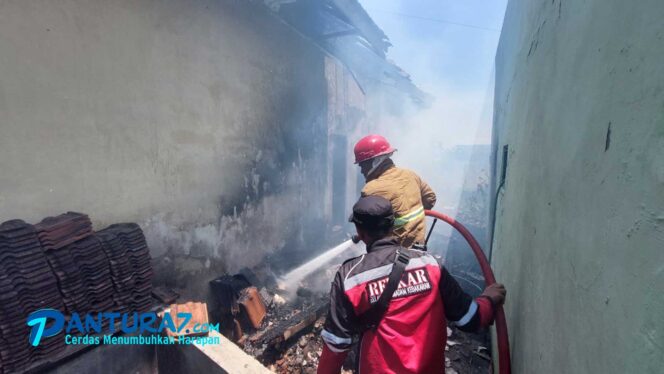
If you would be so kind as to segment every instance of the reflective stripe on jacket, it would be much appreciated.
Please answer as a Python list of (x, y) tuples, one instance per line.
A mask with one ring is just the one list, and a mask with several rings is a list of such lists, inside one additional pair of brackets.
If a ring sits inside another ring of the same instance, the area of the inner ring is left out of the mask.
[(397, 216), (394, 223), (394, 227), (400, 227), (405, 225), (410, 222), (418, 221), (425, 217), (424, 207), (420, 205), (413, 211), (409, 212), (402, 216)]
[(435, 257), (425, 252), (414, 250), (406, 250), (410, 259), (397, 289), (383, 318), (375, 329), (366, 330), (358, 317), (364, 314), (380, 297), (391, 273), (397, 249), (401, 249), (396, 238), (385, 238), (371, 244), (367, 249), (367, 254), (346, 261), (338, 270), (331, 287), (329, 308), (322, 335), (323, 340), (330, 351), (339, 353), (350, 350), (355, 341), (360, 340), (359, 361), (359, 373), (395, 374), (406, 373), (445, 373), (445, 360), (444, 356), (447, 334), (447, 319), (464, 331), (475, 331), (487, 325), (493, 317), (493, 309), (489, 301), (484, 298), (474, 299), (463, 291), (455, 280)]
[(396, 217), (393, 235), (398, 237), (401, 245), (408, 248), (416, 242), (424, 243), (425, 238), (426, 226), (424, 210), (433, 208), (436, 201), (436, 196), (430, 186), (415, 173), (409, 170), (396, 167), (391, 160), (386, 160), (387, 165), (382, 172), (368, 180), (362, 191), (362, 196), (376, 195), (388, 199), (392, 204)]

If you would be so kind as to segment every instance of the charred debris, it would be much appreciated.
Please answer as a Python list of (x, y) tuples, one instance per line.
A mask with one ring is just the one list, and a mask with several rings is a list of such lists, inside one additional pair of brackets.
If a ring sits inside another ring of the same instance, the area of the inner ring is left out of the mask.
[[(289, 285), (295, 292), (287, 290), (271, 272), (263, 268), (243, 269), (238, 274), (221, 276), (211, 281), (210, 320), (220, 323), (220, 331), (244, 350), (272, 371), (279, 373), (315, 373), (324, 344), (320, 336), (329, 304), (329, 295), (319, 287), (319, 277), (333, 275), (339, 264), (329, 266), (317, 273), (306, 278), (297, 285)], [(446, 373), (486, 373), (491, 365), (490, 342), (488, 333), (470, 334), (452, 327), (448, 329), (448, 340), (446, 350)], [(344, 366), (344, 373), (350, 373), (354, 371), (355, 354), (351, 351)]]
[[(244, 350), (273, 371), (286, 373), (303, 372), (315, 372), (323, 343), (319, 336), (329, 303), (328, 297), (324, 291), (309, 289), (310, 279), (306, 279), (299, 284), (292, 287), (295, 291), (285, 289), (268, 270), (259, 268), (245, 269), (234, 275), (224, 275), (210, 281), (211, 298), (209, 299), (211, 320), (220, 324), (220, 331)], [(337, 270), (335, 265), (329, 270)]]

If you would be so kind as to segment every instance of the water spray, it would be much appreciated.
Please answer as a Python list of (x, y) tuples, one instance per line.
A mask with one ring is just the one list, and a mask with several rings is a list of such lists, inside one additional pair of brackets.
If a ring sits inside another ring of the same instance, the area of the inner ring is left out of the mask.
[(294, 291), (302, 280), (311, 274), (330, 262), (331, 260), (350, 249), (360, 250), (359, 240), (356, 236), (324, 252), (318, 256), (288, 272), (278, 280), (279, 288), (289, 291)]

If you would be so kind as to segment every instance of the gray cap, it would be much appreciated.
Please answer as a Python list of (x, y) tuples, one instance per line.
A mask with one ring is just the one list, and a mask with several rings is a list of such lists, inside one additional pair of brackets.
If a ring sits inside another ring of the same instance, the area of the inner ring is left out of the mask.
[(393, 210), (390, 201), (380, 196), (365, 196), (367, 197), (362, 197), (353, 205), (353, 213), (349, 216), (349, 221), (354, 223), (361, 227), (369, 229), (379, 229), (392, 227), (395, 219)]

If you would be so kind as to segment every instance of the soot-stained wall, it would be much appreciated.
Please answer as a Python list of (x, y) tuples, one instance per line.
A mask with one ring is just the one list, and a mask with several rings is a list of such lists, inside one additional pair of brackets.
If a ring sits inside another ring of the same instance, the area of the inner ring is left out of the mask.
[(262, 260), (265, 254), (306, 243), (317, 231), (300, 229), (306, 225), (324, 230), (325, 169), (327, 146), (325, 63), (321, 50), (275, 18), (259, 3), (233, 0), (213, 1), (107, 1), (47, 0), (41, 1), (2, 1), (0, 9), (0, 220), (19, 218), (32, 222), (70, 210), (89, 213), (97, 229), (114, 222), (133, 221), (142, 225), (155, 258), (166, 254), (187, 255), (197, 259), (177, 264), (183, 272), (217, 264), (218, 270), (234, 271)]

